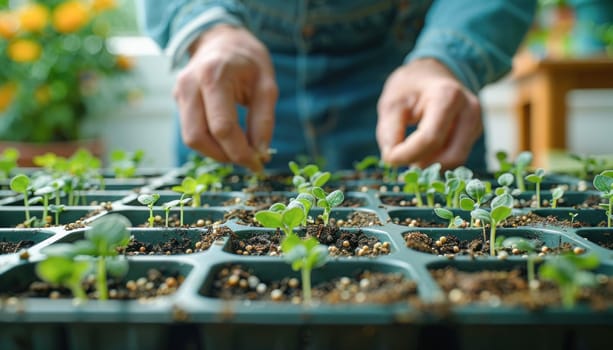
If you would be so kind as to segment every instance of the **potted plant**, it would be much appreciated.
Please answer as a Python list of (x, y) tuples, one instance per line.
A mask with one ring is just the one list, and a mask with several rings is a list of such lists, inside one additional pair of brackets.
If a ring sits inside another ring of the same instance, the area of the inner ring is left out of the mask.
[[(72, 154), (78, 147), (89, 146), (94, 154), (101, 155), (103, 145), (92, 135), (85, 135), (82, 129), (83, 122), (109, 106), (109, 101), (116, 102), (129, 97), (129, 83), (133, 62), (127, 57), (111, 53), (107, 47), (106, 41), (110, 30), (109, 20), (115, 5), (114, 1), (48, 0), (21, 1), (19, 6), (10, 6), (5, 2), (0, 4), (0, 111), (0, 150), (10, 146), (19, 148), (21, 153), (20, 166), (32, 166), (30, 160), (34, 155), (49, 151), (65, 156)], [(66, 143), (77, 143), (66, 151), (61, 150)]]

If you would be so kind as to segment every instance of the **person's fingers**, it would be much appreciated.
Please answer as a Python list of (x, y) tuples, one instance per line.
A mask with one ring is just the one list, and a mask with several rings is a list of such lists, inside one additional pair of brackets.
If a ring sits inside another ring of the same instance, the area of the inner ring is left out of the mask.
[[(377, 107), (378, 113), (378, 117), (376, 129), (376, 138), (381, 154), (383, 160), (387, 162), (388, 154), (393, 147), (402, 142), (405, 137), (405, 133), (406, 127), (415, 123), (414, 119), (415, 111), (415, 99), (412, 95), (404, 98), (395, 98), (386, 96), (385, 91)], [(387, 102), (390, 100), (394, 102)]]
[(212, 137), (209, 131), (205, 114), (204, 103), (199, 89), (197, 80), (187, 74), (183, 73), (178, 76), (174, 91), (174, 96), (178, 106), (181, 128), (181, 135), (184, 143), (189, 147), (220, 162), (227, 162), (230, 160), (221, 148)]
[(259, 158), (263, 161), (268, 161), (270, 157), (268, 153), (269, 146), (272, 138), (275, 118), (274, 113), (278, 95), (278, 89), (273, 76), (265, 76), (260, 78), (251, 97), (251, 101), (247, 117), (247, 134), (250, 145), (255, 148)]
[(246, 167), (254, 171), (262, 171), (262, 166), (261, 161), (257, 158), (255, 150), (250, 146), (245, 135), (238, 122), (236, 107), (236, 102), (233, 96), (231, 83), (226, 81), (214, 85), (209, 85), (205, 84), (202, 88), (203, 98), (205, 102), (205, 111), (209, 130), (212, 136), (219, 145), (225, 154), (232, 162)]
[(390, 149), (387, 156), (389, 163), (397, 165), (404, 164), (411, 164), (430, 157), (438, 152), (447, 144), (453, 122), (464, 105), (465, 100), (461, 90), (449, 89), (443, 89), (434, 97), (423, 100), (423, 114), (416, 130), (411, 134), (402, 142)]
[(449, 138), (449, 144), (444, 147), (442, 151), (434, 157), (424, 162), (421, 166), (429, 165), (435, 162), (440, 162), (443, 169), (452, 169), (464, 163), (468, 157), (472, 147), (477, 139), (483, 131), (483, 126), (481, 118), (481, 112), (479, 103), (476, 97), (471, 96), (465, 108), (461, 111)]

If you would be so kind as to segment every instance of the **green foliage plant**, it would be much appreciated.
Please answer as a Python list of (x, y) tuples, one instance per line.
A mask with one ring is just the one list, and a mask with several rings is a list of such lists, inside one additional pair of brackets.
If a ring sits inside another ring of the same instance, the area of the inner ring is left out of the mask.
[(312, 187), (312, 193), (317, 201), (317, 206), (322, 208), (323, 210), (322, 218), (324, 225), (328, 225), (330, 215), (332, 208), (339, 206), (344, 200), (344, 195), (342, 191), (337, 189), (327, 194), (321, 187)]
[(443, 219), (448, 221), (448, 228), (456, 228), (461, 227), (461, 226), (464, 222), (464, 220), (459, 216), (454, 215), (454, 213), (450, 210), (446, 208), (434, 208), (434, 211), (437, 216)]
[(110, 161), (110, 166), (114, 173), (116, 178), (121, 179), (131, 178), (135, 176), (138, 168), (142, 163), (145, 155), (145, 151), (141, 149), (131, 152), (121, 149), (116, 149), (111, 152), (109, 157)]
[(545, 174), (545, 170), (541, 168), (537, 168), (535, 172), (526, 176), (525, 179), (527, 181), (535, 184), (536, 202), (536, 208), (541, 208), (541, 194), (540, 192), (541, 188), (541, 184), (544, 178)]
[(291, 264), (293, 271), (301, 271), (301, 280), (303, 299), (303, 303), (307, 305), (311, 303), (312, 299), (311, 284), (311, 273), (313, 269), (323, 266), (327, 261), (328, 255), (328, 251), (327, 247), (319, 243), (316, 238), (310, 237), (306, 239), (302, 239), (295, 235), (290, 235), (285, 237), (281, 245), (284, 260)]
[(169, 218), (170, 210), (174, 207), (179, 206), (180, 208), (180, 226), (183, 226), (184, 210), (184, 205), (188, 204), (191, 202), (192, 198), (183, 198), (183, 196), (179, 199), (174, 200), (164, 203), (162, 207), (165, 213), (165, 226), (168, 227), (169, 225)]
[(153, 193), (151, 194), (140, 194), (137, 198), (138, 202), (142, 204), (147, 206), (149, 210), (149, 218), (148, 216), (149, 227), (154, 227), (154, 224), (155, 218), (153, 214), (153, 208), (156, 202), (159, 200), (160, 196), (158, 193)]
[(354, 170), (359, 173), (361, 173), (365, 171), (370, 168), (374, 168), (375, 169), (379, 167), (380, 161), (379, 157), (374, 155), (370, 155), (363, 158), (363, 159), (359, 161), (354, 163)]
[(490, 204), (491, 209), (490, 211), (480, 208), (475, 209), (471, 211), (471, 217), (478, 219), (483, 223), (484, 227), (486, 223), (490, 223), (490, 255), (495, 257), (496, 253), (495, 245), (496, 239), (496, 229), (498, 225), (511, 215), (513, 204), (513, 197), (507, 193), (503, 193), (493, 198)]
[(286, 237), (289, 236), (294, 235), (294, 229), (300, 226), (304, 219), (305, 215), (305, 209), (302, 203), (296, 200), (292, 200), (286, 205), (282, 203), (275, 203), (266, 210), (261, 210), (255, 213), (255, 218), (262, 226), (270, 228), (278, 228), (282, 230)]
[(20, 156), (19, 150), (9, 147), (4, 149), (0, 156), (0, 180), (5, 180), (10, 178), (11, 173), (17, 166), (17, 162)]
[(557, 204), (560, 199), (564, 196), (565, 191), (563, 187), (559, 186), (552, 190), (551, 197), (552, 195), (551, 203), (551, 207), (553, 208), (557, 208)]
[[(471, 211), (480, 208), (487, 200), (487, 188), (481, 180), (477, 179), (472, 179), (466, 184), (465, 189), (465, 194), (460, 195), (459, 205), (462, 210)], [(471, 227), (474, 227), (474, 220), (475, 219), (471, 218)]]
[(203, 185), (198, 183), (195, 178), (190, 176), (186, 176), (182, 181), (180, 185), (173, 186), (171, 190), (180, 193), (183, 195), (190, 196), (192, 199), (192, 203), (191, 201), (193, 207), (200, 207), (201, 203), (200, 194), (203, 190)]
[(422, 207), (424, 206), (420, 188), (419, 180), (421, 172), (420, 168), (413, 166), (403, 172), (400, 176), (403, 181), (403, 192), (407, 194), (412, 194), (416, 198), (416, 207)]
[(523, 151), (517, 155), (514, 161), (510, 161), (507, 153), (503, 151), (496, 152), (496, 157), (499, 163), (499, 170), (497, 176), (503, 173), (510, 172), (514, 175), (514, 179), (516, 180), (516, 187), (522, 192), (526, 191), (524, 180), (525, 173), (532, 162), (533, 158), (532, 152), (528, 151)]
[(96, 278), (96, 283), (99, 299), (104, 300), (108, 300), (107, 272), (116, 277), (124, 275), (128, 269), (128, 263), (126, 259), (117, 259), (118, 251), (125, 249), (129, 243), (130, 239), (130, 235), (127, 229), (131, 224), (127, 218), (119, 214), (109, 214), (98, 219), (93, 222), (90, 229), (85, 232), (85, 240), (78, 242), (77, 247), (80, 254), (97, 257)]
[(611, 228), (611, 224), (613, 215), (613, 170), (605, 170), (599, 174), (594, 177), (593, 182), (594, 187), (600, 192), (601, 196), (607, 200), (607, 203), (601, 203), (600, 206), (604, 208), (606, 212), (607, 220), (607, 227)]
[(308, 164), (301, 168), (295, 161), (290, 161), (288, 165), (293, 175), (292, 179), (292, 183), (296, 192), (300, 193), (303, 192), (311, 192), (311, 188), (316, 187), (322, 187), (330, 180), (331, 176), (330, 172), (320, 170), (319, 166), (312, 164)]
[(299, 202), (303, 205), (305, 214), (302, 223), (303, 227), (307, 225), (308, 214), (315, 203), (315, 198), (311, 193), (303, 192), (302, 192), (297, 195), (298, 196), (294, 199)]
[[(89, 261), (83, 260), (75, 260), (76, 250), (72, 248), (72, 244), (66, 243), (54, 245), (54, 249), (45, 248), (41, 251), (48, 256), (36, 265), (35, 270), (38, 277), (47, 282), (53, 285), (61, 286), (69, 289), (77, 302), (82, 302), (86, 300), (87, 296), (83, 287), (82, 282), (86, 275), (91, 270), (91, 265)], [(67, 249), (56, 249), (63, 248), (62, 245), (65, 245)]]
[(535, 274), (535, 263), (538, 257), (537, 253), (537, 249), (538, 241), (534, 240), (528, 240), (521, 237), (510, 237), (505, 239), (502, 243), (503, 247), (511, 249), (517, 249), (527, 254), (527, 276), (528, 284), (532, 290), (537, 286)]
[(595, 254), (583, 255), (576, 255), (572, 253), (566, 253), (546, 261), (539, 269), (539, 275), (541, 279), (552, 281), (557, 284), (559, 289), (563, 307), (567, 309), (571, 309), (575, 306), (577, 299), (582, 288), (591, 288), (597, 285), (596, 277), (592, 270), (598, 267), (600, 263), (599, 258)]
[(31, 223), (31, 218), (29, 208), (29, 193), (31, 189), (31, 179), (27, 175), (23, 174), (17, 174), (11, 179), (10, 184), (10, 189), (15, 192), (23, 195), (24, 199), (23, 201), (24, 203), (25, 219), (24, 226), (29, 227)]

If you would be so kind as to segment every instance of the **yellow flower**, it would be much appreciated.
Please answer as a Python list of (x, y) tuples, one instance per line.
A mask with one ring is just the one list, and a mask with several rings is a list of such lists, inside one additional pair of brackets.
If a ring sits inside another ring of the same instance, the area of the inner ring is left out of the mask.
[(2, 84), (4, 85), (0, 85), (0, 112), (1, 112), (5, 111), (12, 102), (16, 92), (17, 87), (15, 83), (11, 82), (6, 83)]
[(8, 40), (12, 38), (16, 33), (19, 27), (19, 23), (16, 17), (12, 13), (8, 12), (0, 12), (0, 36)]
[(65, 2), (56, 7), (53, 13), (53, 25), (56, 30), (61, 33), (72, 33), (78, 31), (88, 23), (90, 14), (86, 5), (80, 1), (74, 0)]
[(42, 85), (37, 88), (35, 92), (35, 98), (37, 102), (41, 105), (45, 105), (50, 99), (50, 91), (49, 86), (45, 85)]
[(31, 3), (21, 8), (18, 13), (21, 26), (21, 29), (32, 32), (38, 32), (42, 31), (48, 22), (49, 16), (49, 11), (47, 7), (40, 4), (35, 3)]
[(19, 39), (10, 43), (8, 47), (8, 55), (13, 61), (22, 63), (35, 61), (40, 57), (42, 50), (40, 44), (32, 40), (26, 39)]
[(116, 7), (117, 5), (115, 0), (93, 0), (92, 4), (92, 8), (96, 11), (101, 12), (103, 11), (112, 9)]
[(131, 58), (127, 56), (122, 55), (118, 55), (116, 58), (116, 64), (119, 69), (126, 71), (131, 70), (134, 66), (134, 60)]

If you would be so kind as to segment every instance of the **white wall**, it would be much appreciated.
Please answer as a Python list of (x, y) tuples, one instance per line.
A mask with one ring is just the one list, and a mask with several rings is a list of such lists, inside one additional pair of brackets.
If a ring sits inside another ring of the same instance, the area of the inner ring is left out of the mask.
[[(174, 134), (174, 103), (171, 95), (175, 75), (170, 71), (168, 59), (159, 53), (152, 43), (139, 39), (135, 41), (127, 41), (119, 44), (121, 53), (137, 54), (137, 73), (144, 89), (144, 97), (132, 105), (123, 107), (115, 114), (97, 121), (95, 126), (106, 141), (107, 149), (121, 148), (126, 150), (145, 149), (147, 156), (145, 166), (166, 168), (174, 166), (173, 140)], [(568, 98), (569, 112), (568, 148), (573, 152), (587, 154), (613, 154), (613, 137), (610, 136), (613, 131), (613, 90), (585, 90), (572, 92)], [(485, 117), (485, 127), (487, 135), (488, 157), (490, 167), (497, 167), (493, 156), (497, 150), (504, 150), (512, 154), (517, 150), (517, 131), (513, 106), (515, 95), (513, 82), (505, 79), (487, 87), (481, 93)]]

